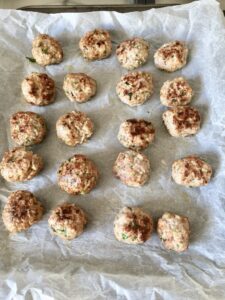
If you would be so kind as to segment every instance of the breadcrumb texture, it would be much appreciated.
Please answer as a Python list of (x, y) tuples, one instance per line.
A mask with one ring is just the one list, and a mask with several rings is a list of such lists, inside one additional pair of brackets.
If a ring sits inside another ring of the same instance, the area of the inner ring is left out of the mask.
[(41, 204), (31, 192), (23, 190), (17, 190), (19, 191), (12, 192), (8, 198), (7, 202), (3, 210), (2, 216), (4, 224), (8, 231), (14, 233), (22, 231), (27, 229), (37, 222), (42, 218), (43, 212), (43, 207)]
[(41, 143), (44, 138), (46, 134), (46, 126), (44, 118), (38, 114), (33, 112), (18, 112), (13, 114), (10, 118), (10, 125), (11, 137), (16, 144), (20, 146), (30, 146), (32, 145)]
[(170, 109), (164, 112), (162, 117), (165, 125), (167, 129), (171, 136), (178, 137), (184, 137), (192, 135), (194, 135), (200, 130), (201, 120), (200, 114), (196, 108), (188, 106), (180, 106), (178, 107), (170, 108)]
[(87, 32), (80, 40), (79, 45), (82, 55), (84, 58), (91, 61), (96, 60), (100, 60), (106, 58), (110, 56), (112, 51), (112, 47), (111, 38), (109, 32), (105, 30), (101, 29), (95, 29), (95, 30)]
[(163, 85), (160, 91), (160, 99), (162, 104), (169, 107), (181, 106), (188, 105), (191, 101), (194, 93), (191, 87), (185, 78), (181, 77), (178, 77), (172, 80), (167, 80)]
[(97, 84), (95, 80), (86, 74), (82, 73), (70, 73), (65, 76), (63, 86), (64, 91), (66, 95), (71, 102), (75, 102), (82, 103), (87, 102), (92, 97), (96, 94), (97, 86)]
[(76, 146), (76, 145), (85, 143), (92, 135), (94, 130), (94, 125), (91, 119), (84, 113), (77, 111), (73, 111), (64, 115), (59, 118), (56, 124), (56, 128), (57, 136), (66, 144), (70, 146)]
[(121, 124), (119, 129), (118, 138), (118, 139), (123, 146), (130, 149), (137, 150), (141, 150), (145, 149), (153, 142), (155, 135), (155, 130), (151, 122), (149, 122), (145, 120), (129, 119)]
[(71, 240), (81, 235), (87, 222), (87, 219), (85, 214), (83, 210), (76, 205), (71, 203), (63, 203), (55, 208), (51, 213), (48, 222), (51, 233), (65, 240)]
[(124, 207), (117, 215), (114, 222), (114, 233), (117, 240), (129, 244), (142, 244), (147, 241), (150, 237), (153, 230), (153, 222), (152, 217), (141, 209), (137, 207)]
[(57, 173), (58, 177), (58, 184), (62, 190), (66, 191), (67, 193), (75, 195), (88, 193), (96, 186), (99, 175), (97, 168), (93, 162), (85, 156), (80, 154), (76, 154), (68, 160), (62, 163)]
[(155, 66), (160, 69), (164, 70), (168, 72), (173, 72), (182, 68), (186, 65), (187, 61), (188, 51), (188, 49), (185, 43), (180, 41), (173, 41), (163, 45), (155, 52), (154, 57)]
[(200, 158), (196, 156), (189, 156), (175, 161), (172, 166), (172, 177), (177, 184), (183, 185), (189, 187), (196, 187), (203, 186), (208, 184), (211, 178), (212, 174), (212, 169), (210, 165)]
[(189, 221), (187, 217), (168, 212), (165, 212), (162, 217), (158, 220), (157, 229), (158, 234), (164, 246), (167, 250), (172, 250), (176, 252), (182, 252), (188, 249), (189, 242), (190, 230), (190, 226)]
[(148, 159), (145, 155), (132, 150), (130, 150), (123, 152), (119, 153), (119, 154), (114, 164), (113, 171), (116, 177), (121, 180), (124, 184), (133, 187), (139, 187), (145, 184), (148, 180), (150, 176), (150, 163)]
[(41, 73), (33, 72), (24, 79), (21, 84), (22, 92), (27, 102), (33, 105), (42, 106), (48, 105), (52, 103), (55, 99), (55, 85), (54, 80), (44, 73)]
[(149, 46), (148, 42), (141, 38), (137, 37), (123, 41), (120, 45), (117, 46), (116, 52), (117, 58), (121, 65), (125, 68), (129, 70), (131, 70), (139, 67), (143, 65), (147, 61), (149, 54)]
[(150, 73), (138, 71), (134, 71), (122, 76), (119, 82), (116, 87), (116, 91), (118, 96), (122, 102), (132, 107), (135, 106), (141, 105), (145, 102), (152, 96), (153, 92), (153, 81), (152, 76)]
[(63, 59), (63, 51), (61, 46), (59, 42), (54, 38), (46, 34), (40, 34), (33, 40), (32, 45), (32, 54), (37, 63), (42, 66), (45, 66), (53, 64), (59, 64)]
[(0, 164), (0, 172), (2, 176), (6, 181), (11, 182), (20, 182), (29, 180), (36, 176), (42, 169), (43, 167), (43, 161), (41, 157), (39, 155), (35, 154), (31, 151), (26, 150), (24, 147), (17, 147), (4, 153), (2, 160)]

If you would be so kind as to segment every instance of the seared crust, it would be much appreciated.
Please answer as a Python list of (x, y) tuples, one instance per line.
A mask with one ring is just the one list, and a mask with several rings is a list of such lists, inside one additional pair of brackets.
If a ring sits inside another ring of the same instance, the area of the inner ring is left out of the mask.
[(158, 49), (154, 55), (154, 60), (156, 67), (157, 67), (168, 72), (173, 72), (185, 66), (187, 61), (188, 49), (185, 43), (180, 41), (173, 41), (163, 45)]
[(169, 107), (180, 106), (188, 105), (191, 101), (193, 96), (193, 91), (191, 87), (184, 77), (178, 77), (172, 80), (167, 80), (163, 85), (160, 91), (160, 99), (162, 104)]
[(117, 85), (116, 87), (116, 91), (118, 96), (122, 102), (129, 105), (130, 106), (137, 106), (142, 104), (150, 98), (150, 97), (153, 93), (153, 82), (151, 73), (136, 71), (127, 74), (121, 77), (120, 81)]
[(131, 70), (139, 67), (145, 63), (147, 61), (149, 53), (149, 44), (145, 40), (141, 38), (136, 37), (134, 38), (123, 41), (120, 45), (117, 46), (116, 53), (118, 60), (123, 67), (129, 70)]
[(83, 73), (70, 73), (65, 76), (63, 86), (65, 93), (69, 100), (73, 102), (83, 103), (87, 101), (96, 94), (97, 84), (95, 80), (89, 76)]
[(19, 191), (12, 192), (9, 197), (3, 211), (2, 215), (3, 221), (7, 229), (8, 230), (13, 233), (28, 229), (30, 227), (41, 219), (43, 214), (43, 208), (41, 204), (32, 193), (28, 191), (18, 190)]
[(94, 128), (94, 125), (90, 118), (84, 113), (77, 111), (73, 111), (64, 115), (59, 118), (56, 124), (56, 128), (57, 136), (67, 144), (67, 145), (72, 146), (76, 146), (77, 144), (81, 144), (85, 142), (92, 136)]
[(150, 176), (150, 163), (147, 157), (143, 154), (136, 152), (132, 150), (130, 150), (123, 152), (119, 153), (119, 154), (115, 162), (113, 167), (113, 171), (116, 177), (122, 181), (125, 184), (129, 186), (135, 187), (139, 187), (145, 184), (149, 178)]
[(190, 228), (189, 222), (187, 217), (178, 215), (173, 213), (166, 212), (163, 215), (158, 221), (157, 230), (159, 236), (162, 241), (163, 244), (166, 249), (175, 251), (176, 252), (182, 252), (186, 250), (187, 250), (189, 244)]
[(194, 107), (184, 106), (180, 106), (172, 108), (163, 113), (163, 120), (166, 127), (170, 134), (175, 137), (183, 137), (196, 134), (199, 130), (200, 128), (201, 118), (199, 112)]
[(57, 173), (58, 177), (58, 184), (61, 188), (63, 190), (70, 194), (76, 195), (79, 194), (85, 194), (90, 192), (96, 185), (99, 174), (97, 169), (94, 163), (89, 159), (85, 156), (80, 154), (76, 154), (68, 160), (62, 163)]
[(2, 176), (6, 181), (11, 182), (17, 182), (29, 180), (31, 179), (38, 174), (43, 167), (43, 161), (41, 157), (39, 155), (35, 154), (31, 151), (26, 150), (24, 147), (18, 147), (4, 153), (4, 155), (0, 164), (0, 172)]
[(114, 233), (117, 240), (129, 244), (141, 244), (149, 239), (153, 230), (153, 221), (150, 215), (146, 213), (137, 207), (124, 207), (117, 215), (114, 222)]
[(91, 60), (100, 60), (106, 58), (111, 55), (112, 49), (111, 37), (110, 36), (108, 32), (108, 31), (101, 29), (95, 29), (95, 30), (87, 32), (80, 40), (79, 45), (82, 55), (85, 59)]
[(62, 61), (63, 57), (63, 52), (62, 48), (60, 44), (57, 40), (50, 36), (46, 34), (40, 34), (33, 40), (32, 45), (32, 54), (37, 63), (42, 66), (45, 66), (53, 64), (58, 64)]
[(85, 214), (83, 210), (74, 204), (70, 203), (63, 203), (54, 209), (51, 214), (48, 221), (51, 233), (58, 236), (63, 239), (68, 240), (74, 239), (75, 238), (82, 234), (82, 233), (87, 222), (87, 219)]
[(120, 127), (118, 135), (118, 139), (123, 146), (134, 150), (142, 150), (148, 147), (150, 143), (152, 143), (154, 139), (155, 135), (155, 130), (151, 122), (149, 122), (145, 120), (129, 119), (121, 124)]
[(172, 177), (176, 183), (182, 185), (190, 187), (196, 187), (203, 186), (208, 184), (211, 178), (212, 174), (212, 169), (210, 165), (203, 160), (196, 156), (189, 156), (175, 161), (172, 166)]
[(53, 102), (55, 97), (55, 85), (54, 80), (44, 73), (39, 73), (33, 72), (23, 80), (21, 85), (23, 94), (27, 102), (33, 105), (42, 106), (47, 105)]
[(46, 127), (44, 119), (39, 114), (31, 112), (18, 112), (13, 114), (10, 118), (10, 123), (11, 137), (14, 141), (17, 144), (21, 146), (29, 146), (31, 145), (40, 143), (44, 138), (46, 134)]

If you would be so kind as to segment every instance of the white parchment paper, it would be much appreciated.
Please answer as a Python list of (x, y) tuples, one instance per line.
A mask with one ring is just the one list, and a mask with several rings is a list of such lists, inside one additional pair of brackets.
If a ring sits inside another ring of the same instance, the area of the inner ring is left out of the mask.
[[(134, 299), (225, 299), (225, 152), (225, 116), (224, 112), (225, 96), (225, 30), (223, 16), (216, 1), (204, 0), (187, 5), (133, 13), (123, 14), (112, 12), (102, 12), (47, 15), (35, 13), (10, 10), (0, 10), (0, 155), (9, 148), (14, 146), (9, 135), (9, 115), (20, 110), (39, 112), (45, 117), (48, 127), (48, 136), (42, 144), (32, 147), (33, 151), (43, 156), (46, 165), (42, 173), (31, 181), (19, 184), (10, 184), (0, 178), (0, 197), (2, 209), (10, 192), (19, 189), (27, 189), (33, 192), (42, 202), (46, 210), (43, 220), (26, 232), (10, 237), (0, 220), (0, 300), (42, 299), (46, 300), (59, 299)], [(132, 246), (117, 242), (113, 234), (113, 221), (116, 213), (125, 205), (139, 206), (151, 213), (155, 221), (166, 210), (188, 215), (191, 225), (191, 241), (189, 250), (182, 254), (165, 251), (156, 234), (142, 246)], [(120, 123), (125, 120), (133, 117), (150, 119), (156, 128), (156, 141), (145, 152), (150, 159), (152, 170), (151, 180), (142, 188), (128, 188), (112, 176), (112, 165), (119, 152), (125, 150), (119, 143), (116, 137)], [(127, 73), (119, 65), (115, 56), (115, 45), (125, 39), (134, 36), (141, 36), (151, 43), (151, 54), (148, 63), (140, 69), (152, 72), (154, 77), (155, 91), (153, 98), (140, 107), (131, 108), (119, 101), (115, 92), (115, 86), (122, 74)], [(159, 102), (159, 90), (164, 81), (182, 74), (189, 80), (195, 92), (195, 96), (192, 104), (198, 108), (203, 118), (202, 128), (197, 136), (183, 139), (171, 138), (163, 126), (161, 116), (164, 109)], [(83, 196), (69, 196), (58, 188), (56, 181), (56, 171), (61, 162), (76, 153), (84, 153), (96, 162), (101, 174), (98, 186), (90, 194)], [(82, 207), (88, 215), (89, 223), (83, 235), (72, 242), (64, 242), (50, 235), (47, 224), (50, 209), (65, 200), (73, 201)], [(212, 181), (207, 187), (190, 189), (176, 185), (171, 179), (171, 165), (172, 161), (189, 154), (197, 154), (203, 157), (213, 166), (214, 174)], [(56, 138), (55, 123), (59, 116), (74, 109), (85, 111), (95, 122), (95, 133), (92, 139), (84, 145), (74, 148), (66, 146)], [(49, 106), (40, 108), (28, 105), (23, 99), (20, 86), (22, 79), (33, 71), (47, 72), (57, 83), (57, 101)], [(108, 59), (97, 62), (87, 62), (82, 59), (78, 46), (79, 39), (87, 31), (99, 27), (109, 29), (114, 43), (113, 55)], [(170, 74), (157, 70), (153, 63), (153, 55), (156, 49), (164, 43), (175, 39), (186, 41), (190, 50), (189, 61), (186, 67), (180, 71)], [(25, 56), (31, 56), (31, 42), (39, 32), (49, 34), (57, 38), (62, 44), (65, 56), (62, 64), (43, 68), (26, 60)], [(73, 104), (65, 96), (62, 90), (63, 77), (69, 72), (84, 72), (94, 77), (98, 84), (98, 91), (93, 100), (84, 104)]]

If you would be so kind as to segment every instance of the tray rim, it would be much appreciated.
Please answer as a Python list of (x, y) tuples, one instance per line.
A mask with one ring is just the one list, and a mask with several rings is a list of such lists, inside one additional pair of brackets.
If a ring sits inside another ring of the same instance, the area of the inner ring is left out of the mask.
[(169, 4), (132, 4), (128, 5), (124, 4), (112, 5), (33, 5), (23, 6), (16, 9), (18, 10), (29, 11), (47, 13), (64, 13), (69, 12), (67, 13), (74, 12), (80, 12), (101, 11), (115, 11), (123, 13), (135, 11), (142, 11), (157, 8), (159, 8), (171, 6), (181, 5), (181, 3), (173, 3)]

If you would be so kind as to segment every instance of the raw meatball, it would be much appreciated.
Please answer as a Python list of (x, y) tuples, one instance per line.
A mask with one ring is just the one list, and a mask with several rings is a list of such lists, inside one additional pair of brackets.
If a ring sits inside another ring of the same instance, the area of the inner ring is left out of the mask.
[(144, 185), (149, 178), (150, 176), (150, 163), (147, 157), (143, 154), (136, 152), (132, 150), (130, 150), (123, 152), (119, 153), (119, 154), (115, 162), (113, 169), (113, 171), (116, 177), (120, 179), (123, 183), (129, 186), (136, 187), (138, 187)]
[(95, 80), (89, 76), (83, 73), (70, 73), (66, 75), (65, 80), (64, 78), (63, 88), (67, 97), (68, 97), (70, 101), (74, 102), (75, 101), (79, 103), (83, 103), (87, 101), (96, 94), (97, 85)]
[(21, 146), (28, 146), (40, 143), (44, 138), (46, 134), (46, 127), (44, 119), (39, 115), (35, 113), (31, 112), (17, 112), (11, 116), (10, 121), (11, 138), (13, 139), (15, 143)]
[(43, 73), (39, 73), (33, 72), (33, 73), (25, 78), (22, 82), (22, 92), (27, 102), (33, 105), (42, 106), (47, 105), (53, 102), (55, 98), (55, 85), (54, 80), (50, 78), (47, 74)]
[(106, 58), (111, 55), (112, 49), (111, 37), (107, 31), (100, 29), (95, 29), (95, 30), (88, 32), (80, 39), (79, 46), (82, 53), (82, 55), (85, 59), (92, 60), (100, 60)]
[(117, 240), (129, 244), (141, 244), (149, 239), (153, 230), (153, 221), (150, 215), (142, 211), (140, 208), (136, 207), (130, 208), (132, 207), (124, 207), (117, 215), (114, 222), (114, 233)]
[(188, 104), (190, 103), (193, 96), (193, 91), (191, 87), (187, 81), (182, 77), (179, 77), (172, 80), (167, 80), (163, 85), (160, 91), (160, 99), (162, 104), (169, 107), (179, 106), (183, 106)]
[(124, 122), (120, 125), (119, 133), (118, 134), (118, 139), (123, 146), (134, 150), (142, 150), (148, 147), (150, 143), (152, 143), (154, 139), (155, 135), (155, 130), (151, 122), (150, 122), (143, 120), (131, 119)]
[(175, 137), (184, 137), (195, 134), (199, 131), (200, 127), (201, 120), (199, 112), (195, 108), (186, 106), (181, 106), (177, 107), (171, 108), (163, 113), (163, 120), (166, 127), (170, 134), (171, 135)]
[(74, 204), (68, 203), (64, 203), (55, 208), (52, 212), (50, 216), (48, 221), (51, 232), (54, 235), (56, 235), (63, 239), (67, 240), (71, 240), (81, 235), (87, 222), (86, 216), (83, 210)]
[(212, 174), (212, 169), (210, 165), (208, 164), (203, 160), (198, 157), (194, 156), (189, 156), (182, 159), (177, 160), (173, 163), (172, 168), (172, 177), (176, 183), (182, 185), (190, 187), (196, 187), (203, 186), (208, 184), (211, 178)]
[(150, 73), (137, 71), (136, 72), (132, 72), (125, 75), (121, 77), (120, 82), (117, 84), (116, 91), (121, 101), (130, 106), (137, 106), (142, 104), (147, 100), (148, 100), (153, 93), (153, 83), (152, 76)]
[(85, 142), (86, 142), (86, 140), (92, 136), (94, 128), (94, 125), (90, 118), (84, 113), (77, 111), (73, 111), (64, 115), (59, 118), (56, 124), (56, 128), (57, 136), (67, 144), (67, 145), (72, 146), (76, 146), (77, 144), (81, 144)]
[(13, 149), (6, 152), (5, 153), (0, 164), (0, 172), (2, 176), (6, 181), (11, 182), (17, 182), (29, 180), (31, 179), (38, 174), (43, 167), (43, 162), (42, 158), (38, 155), (33, 153), (32, 151), (28, 151), (23, 147), (18, 147)]
[(33, 40), (32, 45), (32, 54), (38, 65), (45, 66), (53, 64), (58, 64), (62, 61), (63, 57), (63, 51), (61, 46), (59, 42), (52, 37), (46, 34), (40, 34)]
[(80, 194), (85, 194), (90, 192), (96, 185), (99, 174), (97, 169), (94, 163), (89, 159), (85, 156), (80, 154), (76, 154), (68, 160), (62, 163), (57, 173), (58, 177), (58, 183), (62, 190), (66, 191), (67, 193), (75, 195)]
[(127, 69), (130, 70), (140, 67), (142, 65), (147, 61), (149, 53), (149, 44), (144, 39), (136, 37), (136, 38), (131, 39), (123, 41), (120, 45), (117, 46), (116, 54), (119, 61), (122, 66)]
[(166, 249), (171, 250), (178, 252), (182, 252), (186, 250), (188, 248), (189, 242), (190, 229), (189, 222), (187, 217), (182, 216), (172, 213), (167, 212), (163, 214), (163, 216), (158, 220), (157, 231), (159, 236), (162, 241), (163, 244)]
[(42, 218), (43, 212), (43, 208), (41, 204), (31, 192), (22, 190), (19, 190), (11, 193), (5, 206), (2, 215), (3, 221), (7, 229), (8, 230), (13, 233), (19, 232), (27, 229), (37, 222)]
[(154, 61), (157, 68), (170, 72), (173, 72), (185, 66), (187, 61), (188, 49), (184, 42), (178, 41), (173, 41), (168, 43), (167, 43), (162, 46), (158, 49), (154, 55)]

